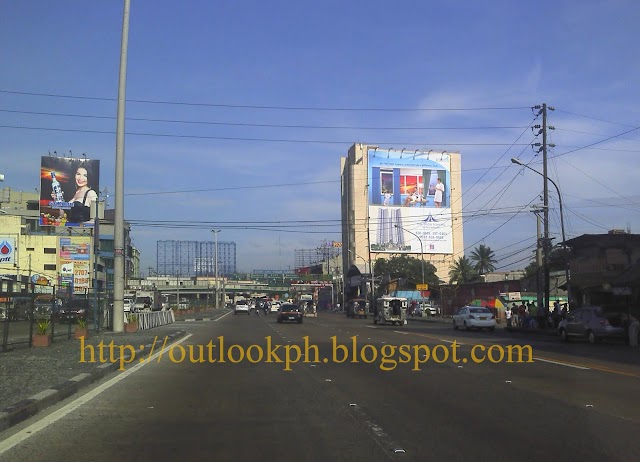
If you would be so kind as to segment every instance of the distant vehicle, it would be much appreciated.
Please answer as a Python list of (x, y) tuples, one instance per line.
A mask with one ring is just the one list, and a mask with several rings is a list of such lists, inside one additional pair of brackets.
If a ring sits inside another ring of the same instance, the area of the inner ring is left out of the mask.
[(627, 331), (629, 324), (629, 319), (633, 322), (636, 318), (620, 311), (605, 311), (602, 307), (596, 306), (586, 306), (571, 311), (566, 319), (562, 320), (558, 325), (558, 334), (563, 341), (568, 341), (572, 338), (582, 338), (587, 340), (593, 344), (604, 338), (610, 338), (626, 340), (628, 337)]
[(369, 301), (365, 299), (352, 299), (347, 302), (346, 310), (346, 314), (347, 318), (367, 318), (369, 313), (370, 305)]
[(77, 299), (73, 299), (66, 301), (60, 306), (55, 314), (56, 317), (59, 322), (75, 322), (79, 319), (87, 320), (91, 306), (91, 300), (79, 298)]
[(132, 311), (134, 307), (134, 303), (133, 299), (129, 299), (125, 298), (124, 301), (124, 312), (130, 312)]
[(162, 309), (162, 306), (159, 299), (156, 295), (155, 291), (151, 290), (137, 290), (135, 295), (134, 306), (133, 305), (134, 311), (158, 311)]
[(479, 330), (486, 328), (491, 331), (494, 331), (496, 326), (496, 319), (494, 314), (488, 308), (477, 306), (464, 306), (453, 317), (453, 325), (454, 329), (458, 329), (459, 327), (463, 327), (468, 330), (471, 328), (476, 328)]
[(382, 323), (383, 324), (390, 323), (392, 324), (403, 325), (406, 320), (406, 313), (408, 305), (408, 299), (401, 297), (393, 297), (385, 296), (377, 299), (374, 308), (374, 324)]
[(277, 322), (279, 323), (291, 321), (294, 321), (298, 323), (303, 323), (303, 314), (302, 309), (299, 305), (293, 304), (283, 304), (280, 308), (277, 315)]
[(419, 308), (421, 312), (431, 316), (435, 316), (438, 315), (438, 307), (429, 303), (419, 304)]
[(269, 312), (272, 313), (277, 313), (279, 310), (281, 306), (281, 302), (277, 301), (272, 301), (270, 305)]
[(236, 315), (240, 313), (243, 314), (243, 313), (250, 314), (250, 309), (249, 305), (246, 300), (239, 300), (235, 302), (234, 310), (234, 314)]

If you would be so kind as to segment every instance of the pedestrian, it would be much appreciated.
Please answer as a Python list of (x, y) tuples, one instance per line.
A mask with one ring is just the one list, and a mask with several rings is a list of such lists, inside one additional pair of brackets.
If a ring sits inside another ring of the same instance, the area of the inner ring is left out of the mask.
[[(505, 308), (505, 314), (507, 326), (508, 329), (510, 329), (512, 325), (512, 309), (508, 304)], [(513, 305), (515, 308), (515, 303)]]

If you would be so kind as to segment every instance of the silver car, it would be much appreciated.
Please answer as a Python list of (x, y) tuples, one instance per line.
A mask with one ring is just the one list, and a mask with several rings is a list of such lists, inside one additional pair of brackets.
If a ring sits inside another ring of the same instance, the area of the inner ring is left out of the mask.
[[(625, 313), (618, 311), (605, 311), (602, 307), (596, 306), (586, 306), (571, 311), (566, 319), (562, 320), (558, 326), (558, 334), (563, 341), (569, 341), (570, 338), (582, 338), (586, 339), (593, 344), (604, 338), (610, 338), (627, 339), (627, 327), (629, 323), (629, 316)], [(631, 315), (631, 321), (636, 319)]]
[(459, 327), (463, 327), (468, 330), (471, 328), (475, 328), (479, 329), (486, 328), (491, 331), (494, 331), (496, 326), (496, 319), (494, 313), (487, 308), (478, 306), (464, 306), (453, 317), (453, 325), (454, 329), (458, 329)]

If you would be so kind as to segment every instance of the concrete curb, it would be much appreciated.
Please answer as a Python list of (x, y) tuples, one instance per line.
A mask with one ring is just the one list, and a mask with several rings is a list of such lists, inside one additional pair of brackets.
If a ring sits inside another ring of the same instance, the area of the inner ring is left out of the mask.
[[(119, 356), (114, 363), (108, 362), (95, 367), (91, 373), (81, 373), (59, 384), (44, 390), (30, 397), (5, 408), (0, 411), (0, 433), (16, 425), (35, 415), (49, 407), (77, 393), (82, 389), (95, 382), (101, 379), (110, 373), (119, 369)], [(171, 344), (176, 338), (185, 334), (182, 330), (168, 336), (168, 343)], [(150, 348), (153, 345), (147, 344), (144, 349)], [(126, 354), (124, 358), (129, 359), (130, 355)]]

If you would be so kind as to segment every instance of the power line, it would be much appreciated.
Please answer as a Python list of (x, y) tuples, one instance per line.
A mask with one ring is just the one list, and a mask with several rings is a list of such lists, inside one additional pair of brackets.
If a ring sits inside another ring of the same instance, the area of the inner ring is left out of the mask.
[[(128, 103), (159, 104), (204, 107), (216, 107), (246, 109), (298, 110), (321, 111), (350, 111), (373, 112), (389, 112), (393, 111), (400, 112), (441, 111), (473, 111), (496, 110), (513, 110), (530, 109), (530, 106), (512, 107), (480, 107), (458, 108), (357, 108), (335, 107), (320, 107), (286, 106), (248, 105), (213, 103), (199, 103), (175, 101), (150, 100), (136, 99), (127, 99)], [(115, 98), (97, 97), (29, 92), (24, 92), (5, 90), (0, 90), (1, 93), (29, 96), (34, 96), (101, 101), (106, 101), (113, 102), (118, 100)]]
[[(354, 140), (344, 141), (320, 140), (286, 139), (257, 138), (239, 137), (230, 137), (199, 135), (188, 135), (136, 132), (126, 131), (127, 136), (140, 136), (161, 137), (191, 139), (209, 139), (231, 141), (247, 141), (270, 142), (297, 143), (320, 144), (335, 144), (350, 145), (354, 143)], [(441, 146), (506, 146), (510, 143), (461, 143), (423, 142), (419, 143), (400, 141), (369, 141), (373, 144), (387, 145), (424, 146), (427, 144)], [(5, 128), (31, 130), (37, 130), (63, 132), (105, 134), (114, 135), (115, 131), (81, 129), (67, 129), (43, 127), (14, 126), (10, 125), (0, 125), (0, 128)]]
[[(480, 130), (503, 129), (519, 129), (528, 127), (514, 126), (499, 126), (443, 127), (375, 127), (353, 126), (334, 126), (300, 125), (268, 124), (206, 121), (171, 119), (163, 119), (145, 118), (127, 117), (128, 121), (154, 122), (165, 123), (192, 124), (202, 125), (225, 126), (253, 127), (260, 128), (282, 128), (305, 129), (338, 129), (361, 130)], [(4, 109), (0, 109), (0, 112), (31, 115), (40, 115), (56, 117), (84, 118), (105, 120), (116, 120), (116, 117), (95, 115), (42, 112), (25, 111)]]
[(611, 136), (599, 141), (580, 147), (549, 157), (552, 158), (556, 158), (579, 151), (580, 150), (585, 149), (610, 140), (620, 137), (624, 135), (640, 129), (640, 127), (636, 127), (616, 135)]
[(617, 122), (607, 120), (587, 115), (585, 115), (556, 108), (557, 111), (576, 116), (590, 119), (606, 123), (623, 126), (630, 127), (634, 127), (633, 125), (625, 124)]

